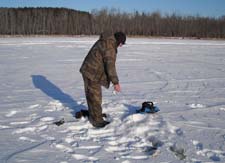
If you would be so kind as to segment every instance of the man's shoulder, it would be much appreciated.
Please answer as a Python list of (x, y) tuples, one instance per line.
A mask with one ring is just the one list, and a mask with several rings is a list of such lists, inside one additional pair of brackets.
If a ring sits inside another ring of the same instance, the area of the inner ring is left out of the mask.
[(116, 49), (116, 41), (114, 37), (112, 35), (110, 38), (109, 36), (106, 40), (105, 38), (105, 45), (106, 49)]

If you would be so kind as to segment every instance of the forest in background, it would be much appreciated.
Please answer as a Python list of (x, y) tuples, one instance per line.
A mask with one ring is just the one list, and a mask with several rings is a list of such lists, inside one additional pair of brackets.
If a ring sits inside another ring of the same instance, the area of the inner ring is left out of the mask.
[(112, 32), (119, 31), (124, 31), (127, 35), (138, 36), (152, 36), (175, 37), (213, 38), (225, 38), (225, 16), (217, 17), (219, 18), (195, 16), (182, 16), (174, 13), (174, 14), (163, 15), (159, 12), (148, 13), (135, 11), (132, 13), (122, 12), (117, 9), (109, 9), (93, 10), (91, 13), (64, 8), (0, 8), (0, 35), (97, 35), (104, 31), (108, 31)]

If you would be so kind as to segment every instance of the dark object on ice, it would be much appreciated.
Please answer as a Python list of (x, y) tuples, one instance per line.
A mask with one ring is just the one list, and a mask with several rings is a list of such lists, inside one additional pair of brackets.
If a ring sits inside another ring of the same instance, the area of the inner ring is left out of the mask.
[(80, 111), (75, 113), (75, 118), (80, 119), (82, 117), (89, 117), (89, 113), (88, 110), (82, 110)]
[(148, 147), (144, 147), (143, 151), (148, 155), (151, 155), (155, 154), (156, 150), (157, 152), (157, 147), (147, 146)]
[(146, 101), (142, 103), (142, 108), (141, 109), (136, 111), (138, 113), (154, 113), (159, 111), (159, 109), (155, 106), (154, 106), (153, 102), (149, 101)]
[(58, 126), (59, 126), (65, 123), (64, 117), (63, 119), (62, 119), (53, 123)]
[(98, 123), (95, 124), (94, 122), (93, 126), (96, 128), (102, 128), (109, 124), (111, 122), (106, 121), (102, 121), (104, 122)]
[(173, 153), (174, 151), (175, 156), (181, 160), (184, 160), (186, 158), (185, 151), (183, 148), (178, 148), (175, 146), (170, 146), (169, 150), (170, 149)]
[[(75, 118), (80, 119), (82, 117), (87, 117), (88, 118), (89, 117), (89, 113), (88, 110), (82, 110), (80, 111), (75, 113)], [(107, 117), (107, 116), (104, 112), (102, 115), (102, 117), (108, 118)]]

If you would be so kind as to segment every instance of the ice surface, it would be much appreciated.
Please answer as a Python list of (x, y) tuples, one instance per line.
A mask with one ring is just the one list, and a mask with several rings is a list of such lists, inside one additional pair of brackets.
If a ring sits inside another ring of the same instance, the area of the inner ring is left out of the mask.
[[(115, 94), (111, 86), (110, 90), (103, 89), (103, 111), (109, 115), (108, 119), (112, 122), (103, 129), (94, 129), (86, 118), (76, 120), (73, 116), (76, 111), (87, 108), (83, 86), (83, 81), (79, 69), (85, 56), (98, 37), (19, 37), (17, 38), (0, 38), (0, 123), (0, 162), (28, 162), (37, 163), (41, 162), (60, 163), (89, 162), (98, 163), (113, 162), (130, 163), (191, 162), (197, 163), (204, 162), (225, 162), (225, 54), (225, 41), (203, 40), (159, 39), (137, 38), (128, 38), (126, 45), (118, 49), (117, 66), (122, 92)], [(135, 114), (136, 110), (140, 108), (143, 101), (152, 101), (160, 108), (160, 112), (153, 114)], [(60, 126), (54, 126), (53, 122), (63, 119), (67, 122)]]

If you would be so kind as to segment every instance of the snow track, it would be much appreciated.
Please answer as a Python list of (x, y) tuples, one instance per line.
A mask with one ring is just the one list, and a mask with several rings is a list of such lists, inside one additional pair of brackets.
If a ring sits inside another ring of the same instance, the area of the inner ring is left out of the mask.
[(6, 162), (10, 161), (11, 158), (24, 152), (31, 150), (40, 146), (46, 143), (48, 141), (44, 141), (39, 143), (38, 143), (31, 146), (27, 147), (23, 149), (18, 150), (10, 154), (2, 159), (2, 162), (4, 163), (8, 163)]

